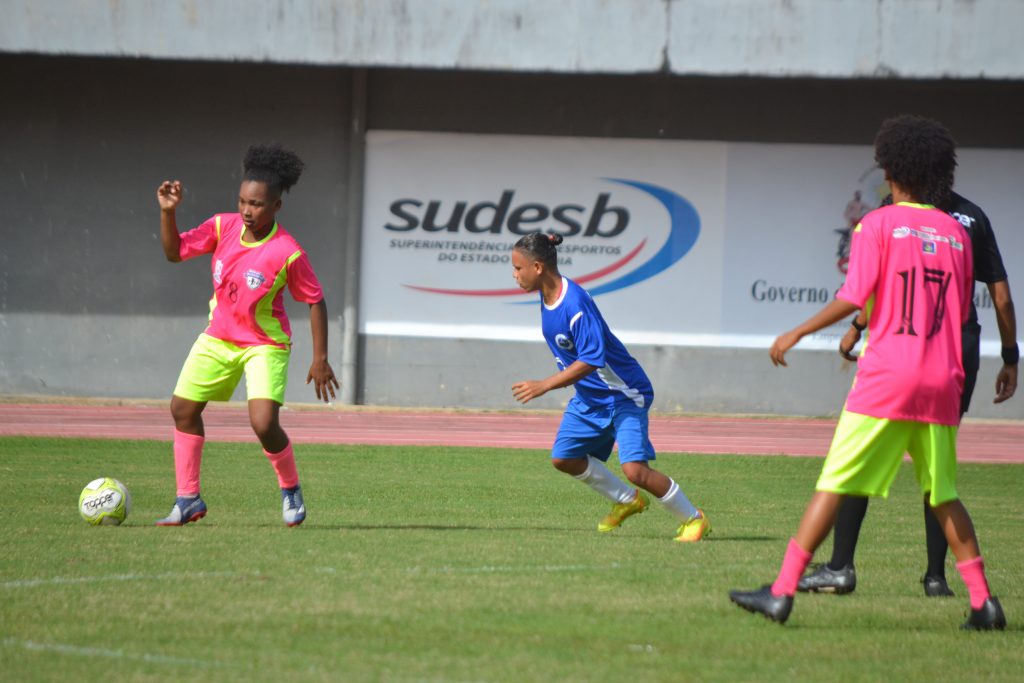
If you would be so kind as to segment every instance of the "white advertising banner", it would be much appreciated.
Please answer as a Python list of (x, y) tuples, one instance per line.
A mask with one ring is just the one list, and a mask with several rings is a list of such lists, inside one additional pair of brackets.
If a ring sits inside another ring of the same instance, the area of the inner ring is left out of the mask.
[[(874, 168), (871, 147), (476, 135), (383, 131), (368, 133), (361, 278), (361, 330), (366, 334), (540, 341), (538, 294), (523, 294), (512, 279), (510, 248), (523, 235), (537, 230), (561, 232), (560, 271), (591, 291), (612, 329), (627, 343), (766, 348), (775, 336), (811, 315), (829, 301), (844, 279), (846, 234), (851, 223), (878, 204), (887, 191), (881, 173)], [(1013, 199), (1024, 191), (1024, 151), (961, 150), (957, 189), (983, 207), (992, 220), (1007, 269), (1024, 262), (1024, 236), (1011, 221)], [(985, 287), (977, 289), (985, 355), (998, 355), (998, 333)], [(845, 325), (803, 341), (804, 348), (833, 348)]]

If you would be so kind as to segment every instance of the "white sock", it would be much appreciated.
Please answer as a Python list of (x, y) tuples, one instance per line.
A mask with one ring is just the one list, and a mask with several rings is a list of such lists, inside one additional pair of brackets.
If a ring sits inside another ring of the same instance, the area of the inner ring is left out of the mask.
[(633, 501), (636, 495), (636, 490), (621, 481), (600, 460), (588, 455), (588, 466), (585, 472), (579, 475), (572, 475), (577, 479), (584, 483), (603, 496), (615, 503), (628, 503)]
[(689, 521), (699, 516), (699, 511), (695, 508), (682, 490), (675, 481), (670, 479), (671, 485), (665, 496), (659, 499), (667, 510), (683, 522)]

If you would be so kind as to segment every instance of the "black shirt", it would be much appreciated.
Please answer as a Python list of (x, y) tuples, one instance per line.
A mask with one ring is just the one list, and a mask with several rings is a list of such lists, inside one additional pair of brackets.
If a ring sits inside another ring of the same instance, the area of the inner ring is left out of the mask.
[[(974, 282), (992, 283), (1006, 280), (1007, 276), (991, 225), (985, 213), (976, 204), (956, 193), (952, 193), (952, 201), (947, 212), (962, 224), (970, 236), (973, 250)], [(972, 304), (967, 324), (977, 324), (977, 312), (973, 302), (973, 285), (972, 288)]]

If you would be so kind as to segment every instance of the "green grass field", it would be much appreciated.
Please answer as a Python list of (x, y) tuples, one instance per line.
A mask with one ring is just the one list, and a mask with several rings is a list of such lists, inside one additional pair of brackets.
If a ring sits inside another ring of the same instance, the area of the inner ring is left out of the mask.
[[(607, 506), (588, 489), (551, 468), (543, 451), (302, 445), (296, 450), (310, 517), (301, 528), (283, 528), (276, 479), (257, 445), (209, 443), (204, 460), (204, 497), (211, 511), (205, 519), (180, 529), (151, 526), (173, 503), (173, 467), (169, 443), (0, 438), (4, 479), (0, 608), (0, 672), (9, 681), (86, 679), (254, 681), (527, 681), (1018, 680), (1024, 665), (1024, 594), (1021, 589), (1024, 466), (963, 465), (959, 489), (978, 527), (993, 589), (1002, 600), (1010, 625), (1004, 634), (959, 633), (967, 605), (965, 587), (949, 563), (953, 599), (925, 599), (918, 581), (924, 565), (922, 509), (909, 466), (905, 465), (889, 500), (872, 503), (857, 554), (859, 589), (851, 596), (799, 596), (789, 624), (780, 627), (730, 604), (727, 589), (755, 587), (773, 578), (821, 464), (815, 459), (662, 454), (657, 461), (707, 512), (715, 528), (709, 541), (687, 546), (672, 543), (673, 520), (658, 506), (605, 536), (594, 531)], [(122, 527), (91, 527), (77, 516), (77, 494), (89, 480), (106, 475), (125, 481), (135, 499), (131, 516)]]

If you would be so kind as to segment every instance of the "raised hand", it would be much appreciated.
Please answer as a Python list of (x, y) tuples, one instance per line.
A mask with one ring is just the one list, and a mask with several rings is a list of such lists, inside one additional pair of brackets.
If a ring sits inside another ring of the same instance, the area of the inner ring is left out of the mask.
[(173, 181), (166, 180), (157, 188), (157, 197), (161, 210), (174, 210), (181, 201), (183, 190), (181, 183), (177, 180)]

